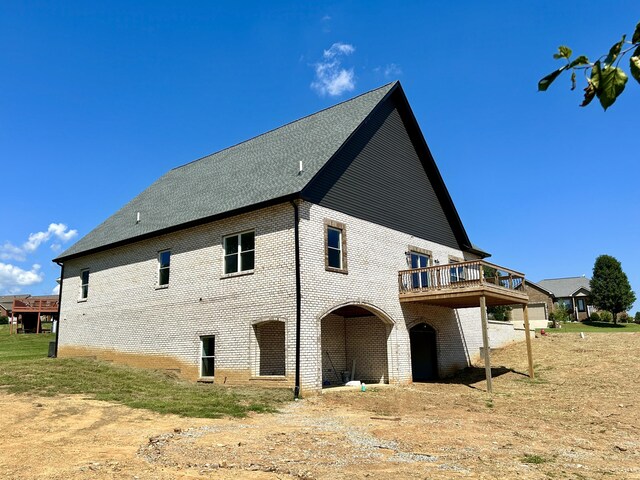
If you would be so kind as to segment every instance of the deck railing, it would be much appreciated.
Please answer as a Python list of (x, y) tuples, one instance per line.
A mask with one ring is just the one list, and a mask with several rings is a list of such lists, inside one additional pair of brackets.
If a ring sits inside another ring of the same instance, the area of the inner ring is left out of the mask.
[(398, 277), (400, 294), (456, 289), (468, 287), (480, 287), (485, 285), (512, 290), (524, 291), (525, 274), (480, 260), (469, 261), (431, 266), (400, 271)]
[(45, 313), (58, 311), (58, 300), (42, 300), (38, 299), (34, 300), (25, 299), (21, 300), (14, 299), (12, 309), (14, 313), (25, 312), (41, 312)]

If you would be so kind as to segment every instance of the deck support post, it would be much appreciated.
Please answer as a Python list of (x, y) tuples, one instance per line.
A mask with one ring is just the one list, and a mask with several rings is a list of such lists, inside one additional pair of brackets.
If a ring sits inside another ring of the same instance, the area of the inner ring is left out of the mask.
[(529, 376), (531, 379), (535, 378), (534, 370), (533, 365), (532, 344), (530, 336), (530, 328), (528, 312), (528, 305), (523, 303), (523, 312), (525, 335), (526, 342), (528, 361), (528, 366)]
[(488, 393), (492, 393), (492, 380), (490, 356), (490, 351), (488, 333), (487, 313), (486, 304), (486, 299), (484, 295), (480, 295), (480, 308), (482, 328), (483, 344), (485, 367), (486, 376), (487, 388)]

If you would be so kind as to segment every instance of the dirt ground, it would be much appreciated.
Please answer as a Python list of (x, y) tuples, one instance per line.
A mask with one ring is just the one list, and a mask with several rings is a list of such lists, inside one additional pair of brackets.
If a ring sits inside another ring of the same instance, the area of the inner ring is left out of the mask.
[(494, 354), (494, 396), (486, 394), (482, 369), (476, 369), (450, 382), (370, 389), (366, 392), (332, 392), (289, 404), (277, 414), (257, 414), (245, 419), (205, 420), (162, 415), (76, 396), (48, 398), (17, 396), (0, 393), (0, 479), (206, 479), (344, 479), (555, 478), (586, 479), (640, 479), (640, 410), (635, 404), (640, 398), (640, 333), (592, 334), (581, 340), (578, 334), (555, 334), (534, 341), (534, 355), (538, 379), (530, 382), (526, 376), (526, 351), (523, 343), (514, 345)]

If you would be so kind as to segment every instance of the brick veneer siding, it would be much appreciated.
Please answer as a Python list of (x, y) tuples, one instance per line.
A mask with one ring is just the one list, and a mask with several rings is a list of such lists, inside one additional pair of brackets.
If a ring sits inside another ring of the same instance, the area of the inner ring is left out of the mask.
[[(295, 255), (292, 204), (286, 203), (66, 261), (61, 310), (59, 356), (90, 356), (143, 366), (177, 369), (187, 378), (196, 379), (200, 376), (200, 336), (215, 335), (215, 381), (221, 383), (274, 382), (292, 387), (295, 369)], [(354, 357), (361, 380), (400, 383), (412, 380), (408, 329), (424, 321), (437, 331), (438, 367), (440, 377), (452, 374), (478, 357), (482, 341), (478, 308), (453, 309), (398, 302), (397, 271), (408, 268), (405, 253), (411, 247), (432, 252), (432, 258), (444, 265), (450, 256), (465, 257), (463, 252), (346, 215), (308, 202), (300, 202), (301, 314), (301, 382), (303, 394), (319, 390), (327, 370), (322, 348), (343, 349), (343, 359), (336, 354), (336, 370), (349, 370)], [(254, 273), (234, 276), (223, 276), (222, 237), (254, 228), (256, 235)], [(324, 230), (328, 221), (343, 223), (347, 231), (348, 273), (325, 270)], [(171, 249), (170, 279), (168, 288), (157, 288), (157, 252)], [(330, 314), (342, 305), (360, 305), (376, 316), (342, 319)], [(80, 270), (90, 268), (88, 300), (79, 302)], [(332, 324), (343, 324), (342, 337), (332, 334)]]
[[(287, 352), (295, 351), (295, 278), (293, 212), (291, 204), (283, 204), (66, 261), (61, 310), (59, 354), (93, 356), (153, 367), (180, 369), (184, 376), (194, 379), (199, 377), (200, 349), (200, 335), (215, 335), (216, 348), (215, 354), (216, 382), (247, 382), (257, 374), (254, 362), (256, 343), (254, 325), (270, 320), (283, 321), (286, 328)], [(256, 232), (256, 258), (254, 274), (224, 277), (222, 239), (226, 235), (252, 229)], [(172, 249), (169, 287), (157, 288), (157, 251)], [(89, 294), (86, 301), (79, 301), (80, 270), (84, 268), (90, 268)], [(293, 378), (295, 355), (286, 354), (286, 373), (290, 385)]]
[[(479, 308), (455, 310), (418, 304), (400, 304), (398, 297), (397, 271), (408, 268), (405, 253), (411, 246), (432, 252), (433, 259), (447, 264), (450, 256), (465, 257), (462, 251), (421, 239), (323, 207), (303, 202), (300, 207), (301, 215), (300, 223), (302, 291), (302, 389), (313, 390), (319, 389), (326, 374), (326, 360), (322, 353), (322, 319), (342, 305), (357, 304), (369, 309), (389, 324), (384, 333), (380, 332), (378, 336), (385, 336), (388, 378), (391, 383), (403, 383), (411, 380), (411, 365), (408, 329), (421, 322), (429, 323), (437, 331), (438, 364), (439, 374), (443, 377), (469, 365), (479, 354), (482, 341)], [(347, 229), (348, 273), (326, 271), (324, 261), (324, 230), (327, 220), (343, 223)], [(352, 339), (357, 340), (356, 335), (370, 335), (372, 330), (364, 323), (361, 329), (350, 329)], [(347, 362), (346, 369), (352, 368)]]

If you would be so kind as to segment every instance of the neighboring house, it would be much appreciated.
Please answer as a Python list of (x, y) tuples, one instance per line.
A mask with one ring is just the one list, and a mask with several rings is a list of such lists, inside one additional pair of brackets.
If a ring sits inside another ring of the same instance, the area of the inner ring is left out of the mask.
[(553, 294), (553, 302), (559, 304), (564, 304), (567, 308), (574, 319), (581, 321), (586, 320), (590, 317), (591, 312), (596, 309), (589, 304), (590, 288), (590, 279), (584, 276), (572, 277), (542, 280), (538, 282), (539, 286), (547, 290)]
[[(478, 357), (483, 340), (479, 302), (489, 305), (527, 303), (522, 274), (493, 266), (486, 270), (486, 253), (472, 246), (401, 88), (395, 82), (170, 171), (56, 259), (62, 265), (61, 310), (58, 346), (59, 356), (90, 356), (157, 368), (178, 369), (184, 377), (220, 383), (270, 384), (311, 391), (342, 382), (344, 372), (355, 368), (357, 379), (367, 382), (404, 382), (434, 379), (452, 374)], [(491, 325), (493, 347), (524, 336), (509, 324)]]
[[(529, 298), (528, 308), (530, 324), (531, 328), (548, 328), (549, 315), (553, 310), (554, 297), (552, 292), (548, 291), (539, 284), (527, 280), (525, 286), (525, 291)], [(523, 310), (521, 306), (513, 306), (511, 313), (511, 319), (514, 324), (519, 327), (523, 325)]]
[(17, 300), (25, 299), (31, 296), (28, 294), (24, 294), (20, 295), (10, 295), (0, 296), (0, 316), (4, 316), (11, 317), (12, 311), (12, 307), (14, 299), (19, 299)]

